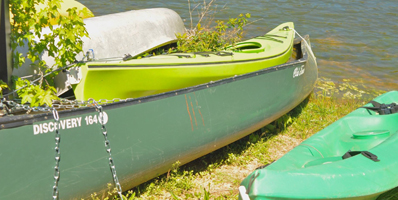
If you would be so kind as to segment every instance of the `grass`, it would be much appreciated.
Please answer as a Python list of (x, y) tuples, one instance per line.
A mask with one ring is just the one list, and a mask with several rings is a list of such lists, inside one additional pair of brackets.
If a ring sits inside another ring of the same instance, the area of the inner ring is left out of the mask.
[[(321, 80), (318, 84), (314, 93), (294, 109), (274, 122), (231, 144), (182, 166), (178, 162), (165, 174), (155, 178), (134, 188), (125, 194), (130, 199), (237, 199), (240, 182), (257, 167), (270, 163), (279, 158), (310, 136), (324, 128), (352, 111), (368, 102), (371, 96), (358, 98), (357, 93), (364, 94), (364, 92), (358, 92), (348, 91), (355, 95), (348, 98), (334, 98), (324, 85), (331, 85), (329, 81)], [(382, 195), (380, 199), (398, 199), (398, 188)], [(346, 92), (346, 90), (335, 90), (335, 86), (329, 88), (335, 92), (342, 91)], [(96, 196), (91, 199), (101, 199)], [(373, 93), (373, 97), (380, 93)]]
[[(258, 167), (272, 162), (278, 159), (307, 138), (364, 104), (382, 92), (370, 88), (366, 88), (361, 82), (348, 80), (338, 83), (322, 78), (318, 82), (313, 94), (290, 112), (268, 125), (233, 143), (182, 166), (177, 161), (168, 172), (136, 187), (124, 193), (127, 199), (205, 199), (238, 199), (238, 187), (243, 179)], [(202, 5), (191, 5), (195, 0), (188, 0), (190, 19), (189, 37), (198, 31), (198, 25), (194, 26), (192, 15), (198, 13), (197, 22), (208, 29), (213, 21), (212, 15), (216, 12), (213, 5), (215, 0), (203, 1)], [(382, 199), (398, 199), (398, 189), (382, 194)], [(93, 194), (92, 199), (113, 199), (108, 197), (103, 198)], [(114, 190), (110, 189), (109, 194), (117, 199)], [(208, 17), (208, 22), (204, 19)]]

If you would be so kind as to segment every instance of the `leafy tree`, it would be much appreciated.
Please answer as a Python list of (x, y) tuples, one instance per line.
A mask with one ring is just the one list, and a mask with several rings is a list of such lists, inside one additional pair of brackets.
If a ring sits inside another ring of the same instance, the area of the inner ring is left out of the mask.
[[(88, 9), (85, 8), (79, 11), (74, 7), (67, 10), (69, 16), (62, 16), (59, 11), (62, 0), (8, 0), (12, 18), (11, 23), (11, 36), (10, 36), (13, 60), (13, 67), (18, 68), (25, 62), (26, 58), (30, 59), (37, 69), (41, 79), (38, 83), (31, 83), (27, 80), (21, 80), (19, 77), (15, 87), (20, 89), (17, 94), (22, 98), (22, 103), (30, 102), (32, 106), (38, 106), (46, 104), (50, 106), (53, 99), (59, 98), (55, 94), (55, 89), (52, 85), (50, 79), (44, 79), (43, 74), (55, 68), (63, 67), (75, 61), (75, 56), (82, 51), (82, 38), (89, 35), (84, 26), (82, 15), (90, 15)], [(46, 62), (41, 59), (41, 55), (46, 51), (50, 57), (54, 58), (55, 64), (49, 67)], [(25, 55), (17, 51), (17, 46), (28, 46), (28, 51)], [(49, 27), (50, 33), (42, 33), (44, 27)], [(45, 5), (44, 8), (36, 9), (39, 4)]]

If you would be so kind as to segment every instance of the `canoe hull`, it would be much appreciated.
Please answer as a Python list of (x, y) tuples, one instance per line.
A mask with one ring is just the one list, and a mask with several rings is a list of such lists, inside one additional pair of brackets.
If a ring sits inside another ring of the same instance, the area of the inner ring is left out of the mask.
[[(118, 177), (124, 190), (128, 189), (166, 172), (175, 162), (186, 163), (239, 139), (271, 122), (295, 107), (310, 94), (317, 78), (317, 67), (313, 59), (309, 59), (304, 48), (304, 59), (231, 78), (162, 94), (109, 104), (102, 106), (108, 117), (106, 126)], [(52, 114), (42, 114), (0, 118), (2, 124), (0, 134), (0, 165), (3, 170), (0, 171), (0, 199), (14, 198), (17, 192), (17, 198), (44, 199), (51, 195), (54, 170), (54, 139)], [(97, 113), (92, 106), (73, 110), (60, 112), (61, 135), (61, 160), (60, 164), (61, 174), (59, 189), (61, 199), (77, 199), (86, 197), (95, 192), (104, 194), (107, 190), (107, 183), (113, 183), (108, 164), (101, 130), (97, 121)], [(305, 69), (301, 75), (295, 77), (298, 69)]]

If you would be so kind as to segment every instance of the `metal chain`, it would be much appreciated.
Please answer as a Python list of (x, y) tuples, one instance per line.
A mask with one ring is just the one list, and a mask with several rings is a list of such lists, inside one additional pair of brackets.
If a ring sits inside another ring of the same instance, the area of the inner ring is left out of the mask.
[(55, 154), (54, 181), (53, 192), (52, 197), (53, 195), (53, 200), (57, 200), (59, 197), (58, 183), (60, 178), (60, 172), (59, 168), (60, 156), (61, 156), (60, 151), (60, 144), (61, 136), (58, 127), (59, 121), (59, 117), (58, 112), (55, 108), (51, 108), (53, 114), (55, 125), (54, 127), (55, 131)]
[(117, 176), (116, 172), (116, 168), (112, 157), (111, 152), (110, 142), (107, 136), (107, 130), (105, 125), (105, 121), (104, 114), (102, 107), (99, 103), (104, 104), (119, 102), (124, 102), (132, 99), (130, 98), (124, 99), (116, 98), (112, 100), (102, 99), (97, 102), (91, 98), (87, 101), (71, 100), (63, 99), (54, 102), (52, 107), (44, 106), (46, 107), (31, 107), (28, 105), (22, 105), (14, 101), (8, 100), (1, 100), (1, 103), (5, 103), (11, 107), (15, 109), (22, 109), (27, 111), (42, 112), (47, 112), (52, 111), (55, 123), (55, 161), (56, 161), (54, 169), (55, 170), (54, 175), (53, 200), (57, 200), (59, 197), (58, 183), (60, 178), (59, 161), (60, 163), (60, 133), (58, 128), (59, 120), (58, 109), (68, 109), (84, 107), (91, 106), (95, 106), (99, 114), (99, 120), (101, 127), (102, 133), (104, 137), (106, 150), (109, 156), (109, 164), (113, 179), (115, 185), (120, 198), (123, 200), (122, 189)]
[[(85, 107), (93, 106), (95, 102), (91, 99), (87, 101), (61, 99), (53, 102), (52, 108), (51, 107), (46, 106), (42, 107), (39, 106), (35, 107), (30, 107), (29, 105), (25, 104), (21, 104), (11, 100), (3, 100), (2, 98), (1, 103), (8, 105), (9, 107), (17, 110), (20, 109), (27, 111), (40, 112), (47, 112), (53, 110), (51, 109), (53, 108), (57, 110), (65, 109), (69, 109)], [(102, 104), (106, 104), (118, 102), (125, 102), (129, 100), (132, 100), (132, 98), (123, 99), (117, 98), (115, 98), (111, 100), (104, 99), (100, 99), (97, 103)]]
[(117, 176), (116, 172), (116, 168), (112, 157), (111, 152), (110, 142), (107, 136), (107, 130), (105, 124), (105, 115), (103, 111), (102, 106), (95, 101), (93, 100), (91, 100), (94, 104), (96, 107), (97, 112), (98, 110), (99, 115), (98, 115), (102, 133), (104, 137), (105, 143), (105, 147), (107, 152), (109, 156), (109, 165), (112, 175), (114, 183), (118, 193), (121, 200), (123, 200), (122, 189)]

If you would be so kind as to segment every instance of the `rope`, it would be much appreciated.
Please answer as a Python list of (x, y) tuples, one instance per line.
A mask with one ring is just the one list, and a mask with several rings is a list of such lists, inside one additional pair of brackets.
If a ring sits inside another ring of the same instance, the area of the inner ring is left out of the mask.
[(312, 49), (306, 40), (293, 28), (290, 29), (293, 30), (297, 36), (298, 35), (304, 42), (304, 43), (308, 50), (310, 54), (313, 58), (315, 63), (316, 63), (316, 58), (312, 50)]

